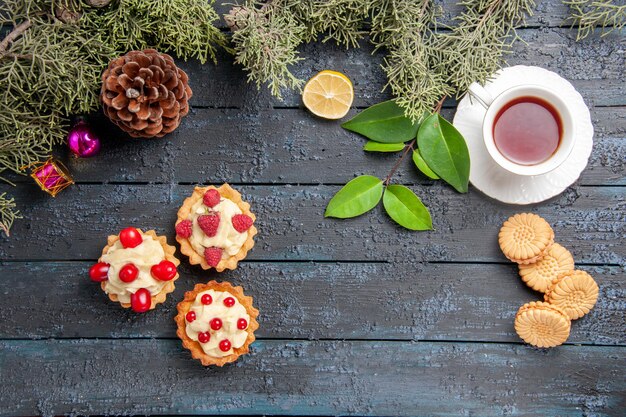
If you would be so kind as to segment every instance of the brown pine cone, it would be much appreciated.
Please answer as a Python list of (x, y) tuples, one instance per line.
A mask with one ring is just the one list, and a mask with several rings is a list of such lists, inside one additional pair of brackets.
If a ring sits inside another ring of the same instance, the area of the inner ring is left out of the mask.
[(177, 128), (181, 119), (189, 110), (188, 101), (192, 94), (186, 73), (177, 67), (172, 58), (153, 49), (147, 49), (143, 51), (132, 51), (112, 61), (102, 75), (101, 97), (105, 114), (119, 127), (134, 137), (161, 137)]

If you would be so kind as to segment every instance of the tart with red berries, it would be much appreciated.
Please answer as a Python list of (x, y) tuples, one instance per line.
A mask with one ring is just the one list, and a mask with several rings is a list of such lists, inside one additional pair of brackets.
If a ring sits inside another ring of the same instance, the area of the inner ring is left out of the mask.
[(182, 341), (183, 346), (190, 351), (193, 358), (200, 360), (204, 366), (214, 365), (221, 366), (237, 360), (240, 356), (249, 352), (249, 345), (255, 341), (254, 331), (259, 327), (257, 320), (259, 312), (253, 305), (253, 299), (249, 296), (245, 296), (241, 287), (234, 287), (228, 282), (211, 281), (205, 284), (197, 284), (192, 291), (186, 292), (183, 300), (177, 306), (178, 313), (175, 319), (177, 326), (177, 335)]
[(257, 234), (257, 229), (253, 224), (256, 218), (250, 210), (250, 205), (242, 200), (241, 194), (226, 184), (221, 186), (195, 187), (193, 194), (185, 200), (178, 212), (178, 218), (176, 224), (176, 239), (181, 246), (181, 252), (189, 257), (190, 263), (194, 265), (199, 264), (205, 270), (212, 268), (220, 272), (226, 269), (235, 269), (239, 261), (245, 258), (248, 252), (254, 245), (253, 237)]
[(143, 232), (139, 229), (129, 227), (122, 230), (119, 235), (109, 235), (108, 244), (104, 248), (98, 262), (91, 267), (89, 272), (91, 280), (101, 283), (101, 287), (113, 302), (118, 302), (125, 308), (130, 308), (134, 311), (140, 313), (153, 309), (156, 305), (165, 301), (167, 294), (173, 292), (175, 287), (174, 282), (179, 276), (176, 267), (181, 263), (174, 255), (176, 247), (168, 245), (165, 237), (157, 235), (154, 230)]

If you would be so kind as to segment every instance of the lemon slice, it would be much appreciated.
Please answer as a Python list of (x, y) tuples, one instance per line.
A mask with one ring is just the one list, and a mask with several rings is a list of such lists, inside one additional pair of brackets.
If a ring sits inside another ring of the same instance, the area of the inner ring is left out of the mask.
[(306, 108), (314, 114), (325, 119), (339, 119), (345, 116), (348, 112), (353, 101), (354, 95), (352, 83), (344, 74), (335, 71), (325, 70), (320, 72), (310, 79), (304, 87), (302, 95), (303, 102)]

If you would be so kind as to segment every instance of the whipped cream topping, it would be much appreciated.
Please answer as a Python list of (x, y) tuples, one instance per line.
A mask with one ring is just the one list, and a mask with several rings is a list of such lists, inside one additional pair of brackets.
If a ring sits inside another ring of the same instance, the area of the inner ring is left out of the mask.
[[(228, 257), (237, 254), (247, 239), (248, 232), (240, 233), (232, 225), (232, 217), (238, 214), (242, 214), (241, 210), (235, 203), (230, 200), (225, 198), (221, 198), (220, 202), (212, 208), (207, 207), (201, 199), (193, 205), (188, 219), (192, 221), (192, 235), (188, 238), (194, 250), (203, 257), (205, 248), (212, 247), (223, 248), (222, 258)], [(199, 216), (217, 212), (220, 214), (220, 220), (216, 235), (212, 237), (208, 237), (199, 226), (197, 220)]]
[[(210, 336), (210, 341), (203, 343), (199, 342), (204, 352), (213, 357), (223, 357), (232, 354), (234, 349), (243, 346), (248, 336), (246, 329), (238, 329), (237, 324), (238, 320), (244, 318), (249, 326), (250, 318), (245, 308), (237, 299), (237, 298), (228, 292), (217, 291), (213, 290), (209, 290), (198, 293), (189, 311), (195, 312), (196, 318), (192, 322), (186, 321), (186, 332), (188, 337), (194, 341), (198, 341), (198, 333), (209, 332)], [(210, 322), (216, 318), (222, 320), (222, 327), (218, 330), (212, 330)], [(231, 348), (227, 351), (222, 351), (219, 346), (220, 342), (227, 339), (231, 344)], [(202, 304), (201, 299), (204, 294), (209, 294), (213, 301), (207, 305)], [(224, 298), (232, 297), (235, 301), (234, 305), (227, 307), (224, 303)]]
[[(153, 296), (160, 292), (166, 283), (166, 281), (161, 281), (153, 278), (150, 271), (151, 267), (165, 259), (165, 254), (161, 243), (153, 238), (152, 236), (141, 233), (143, 239), (142, 243), (134, 248), (124, 248), (119, 240), (117, 241), (109, 248), (108, 252), (101, 257), (101, 262), (109, 263), (108, 277), (104, 285), (104, 289), (107, 294), (111, 293), (116, 294), (121, 302), (126, 303), (130, 303), (130, 295), (135, 293), (138, 289), (143, 288), (147, 289)], [(137, 277), (134, 281), (127, 283), (120, 280), (119, 276), (119, 272), (122, 267), (128, 263), (132, 263), (138, 268), (139, 272)]]

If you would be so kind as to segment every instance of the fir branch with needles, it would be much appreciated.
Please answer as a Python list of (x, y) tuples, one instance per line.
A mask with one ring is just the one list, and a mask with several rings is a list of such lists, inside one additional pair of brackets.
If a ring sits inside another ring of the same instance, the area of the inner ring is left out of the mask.
[(248, 80), (255, 83), (259, 89), (262, 83), (266, 83), (273, 95), (280, 98), (282, 89), (297, 89), (304, 83), (289, 71), (289, 67), (302, 59), (297, 52), (297, 48), (302, 41), (307, 28), (277, 2), (259, 4), (251, 1), (247, 6), (233, 8), (225, 18), (229, 25), (234, 31), (231, 39), (235, 52), (235, 63), (241, 64), (248, 69)]
[[(195, 58), (202, 62), (216, 57), (216, 48), (226, 47), (226, 36), (212, 24), (220, 18), (208, 0), (4, 0), (0, 15), (0, 27), (8, 28), (0, 42), (0, 99), (3, 105), (0, 109), (0, 178), (10, 183), (2, 174), (8, 171), (23, 175), (22, 167), (48, 158), (54, 146), (66, 141), (70, 116), (96, 111), (99, 107), (99, 95), (102, 71), (111, 60), (130, 50), (154, 47), (164, 52), (171, 52), (184, 59)], [(0, 198), (1, 226), (7, 232), (17, 214), (13, 200), (4, 196)]]
[(443, 51), (440, 63), (440, 71), (447, 75), (446, 79), (456, 92), (457, 96), (463, 95), (471, 83), (475, 81), (483, 83), (500, 68), (504, 54), (509, 53), (513, 42), (518, 38), (514, 28), (523, 23), (525, 16), (531, 15), (535, 4), (534, 0), (464, 0), (458, 3), (466, 8), (461, 15), (455, 17), (456, 25), (451, 32), (443, 33), (438, 37), (439, 50)]
[[(382, 65), (387, 78), (386, 87), (413, 121), (429, 113), (442, 96), (462, 95), (471, 81), (484, 81), (488, 75), (498, 69), (504, 54), (515, 39), (514, 28), (522, 22), (525, 15), (531, 13), (534, 0), (465, 0), (460, 2), (466, 11), (457, 18), (458, 25), (449, 32), (438, 31), (440, 9), (433, 0), (275, 0), (269, 1), (247, 0), (227, 14), (226, 19), (233, 30), (232, 42), (237, 62), (248, 72), (248, 78), (259, 86), (268, 84), (273, 95), (280, 97), (282, 88), (298, 89), (304, 82), (291, 72), (291, 66), (301, 60), (296, 49), (300, 44), (317, 40), (332, 41), (347, 47), (357, 47), (361, 39), (368, 35), (376, 50), (387, 52)], [(259, 47), (267, 48), (264, 54), (259, 53)]]
[(377, 3), (372, 12), (372, 20), (371, 39), (376, 49), (387, 49), (387, 55), (384, 59), (382, 67), (387, 76), (386, 88), (389, 88), (397, 103), (405, 109), (406, 115), (415, 121), (431, 111), (441, 97), (453, 93), (450, 86), (446, 83), (445, 75), (436, 67), (441, 58), (435, 36), (437, 17), (442, 12), (429, 0), (390, 0)]
[(577, 41), (584, 39), (594, 32), (596, 27), (601, 28), (601, 36), (605, 36), (614, 31), (620, 31), (626, 24), (626, 4), (617, 4), (612, 0), (604, 0), (600, 1), (594, 0), (564, 0), (563, 3), (569, 6), (572, 25), (578, 25)]
[(4, 232), (7, 237), (10, 235), (10, 230), (15, 220), (22, 218), (20, 212), (16, 209), (16, 205), (13, 198), (8, 198), (4, 192), (0, 196), (0, 229)]

